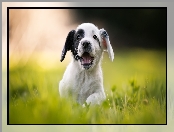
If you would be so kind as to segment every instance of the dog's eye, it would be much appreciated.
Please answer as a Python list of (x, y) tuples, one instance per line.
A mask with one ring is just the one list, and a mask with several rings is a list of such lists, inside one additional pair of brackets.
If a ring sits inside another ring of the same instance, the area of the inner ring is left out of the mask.
[(92, 37), (95, 39), (97, 39), (97, 36), (95, 35)]
[(76, 39), (79, 40), (80, 39), (80, 35), (77, 35)]

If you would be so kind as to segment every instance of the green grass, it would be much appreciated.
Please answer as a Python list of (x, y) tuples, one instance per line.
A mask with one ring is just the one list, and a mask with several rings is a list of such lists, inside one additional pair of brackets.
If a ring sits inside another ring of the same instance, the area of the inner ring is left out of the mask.
[(105, 102), (100, 106), (91, 106), (83, 108), (79, 105), (71, 102), (71, 100), (62, 99), (59, 97), (58, 84), (62, 77), (66, 67), (64, 63), (57, 62), (55, 67), (49, 69), (45, 69), (39, 65), (33, 55), (25, 65), (23, 65), (22, 60), (17, 65), (13, 65), (14, 60), (10, 58), (9, 83), (9, 123), (12, 124), (165, 124), (166, 122), (166, 53), (162, 51), (138, 50), (117, 52), (115, 50), (115, 58), (114, 62), (110, 62), (106, 53), (105, 53), (102, 65), (104, 80), (104, 85), (107, 98)]

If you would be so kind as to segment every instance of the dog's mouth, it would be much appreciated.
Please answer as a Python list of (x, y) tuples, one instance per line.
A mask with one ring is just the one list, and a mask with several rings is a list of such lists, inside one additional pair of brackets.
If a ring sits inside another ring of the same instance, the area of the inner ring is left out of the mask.
[(92, 65), (93, 63), (94, 57), (91, 56), (88, 52), (84, 52), (82, 55), (80, 60), (81, 64), (81, 66), (82, 64), (85, 69), (89, 69)]

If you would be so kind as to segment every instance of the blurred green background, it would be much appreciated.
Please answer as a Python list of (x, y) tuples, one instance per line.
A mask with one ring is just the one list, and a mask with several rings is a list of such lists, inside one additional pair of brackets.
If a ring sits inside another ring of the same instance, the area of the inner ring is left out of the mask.
[[(167, 38), (166, 9), (162, 8), (154, 9), (119, 8), (117, 9), (71, 9), (33, 10), (10, 10), (10, 23), (9, 63), (9, 123), (14, 124), (109, 124), (166, 124), (166, 54)], [(83, 108), (77, 104), (72, 105), (70, 101), (60, 99), (58, 91), (58, 84), (62, 77), (67, 65), (70, 61), (70, 53), (67, 54), (64, 62), (60, 62), (61, 51), (63, 47), (68, 32), (84, 22), (90, 22), (95, 24), (100, 28), (106, 29), (109, 35), (112, 46), (114, 50), (115, 56), (114, 62), (110, 62), (107, 53), (104, 54), (102, 65), (105, 91), (107, 95), (107, 99), (100, 107), (91, 107)]]
[(165, 57), (166, 53), (161, 51), (141, 51), (141, 57), (138, 56), (140, 50), (136, 51), (134, 49), (134, 53), (130, 52), (126, 52), (116, 53), (116, 58), (113, 63), (109, 61), (107, 54), (104, 55), (102, 66), (104, 77), (104, 81), (105, 91), (107, 95), (107, 99), (102, 106), (98, 107), (83, 108), (77, 104), (71, 105), (71, 101), (63, 100), (60, 99), (58, 91), (58, 84), (61, 79), (66, 67), (59, 64), (55, 65), (55, 68), (48, 69), (46, 70), (41, 67), (31, 57), (26, 66), (17, 66), (10, 69), (9, 84), (9, 107), (10, 105), (9, 114), (9, 123), (16, 124), (81, 124), (127, 124), (166, 124), (166, 70)]

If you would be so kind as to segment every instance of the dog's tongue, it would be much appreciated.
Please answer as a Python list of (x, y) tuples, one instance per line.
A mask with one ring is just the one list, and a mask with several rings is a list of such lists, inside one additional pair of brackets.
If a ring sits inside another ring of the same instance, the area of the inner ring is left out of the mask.
[(90, 53), (85, 52), (82, 56), (83, 60), (82, 59), (82, 64), (87, 64), (91, 63), (92, 58), (91, 57), (89, 54)]

